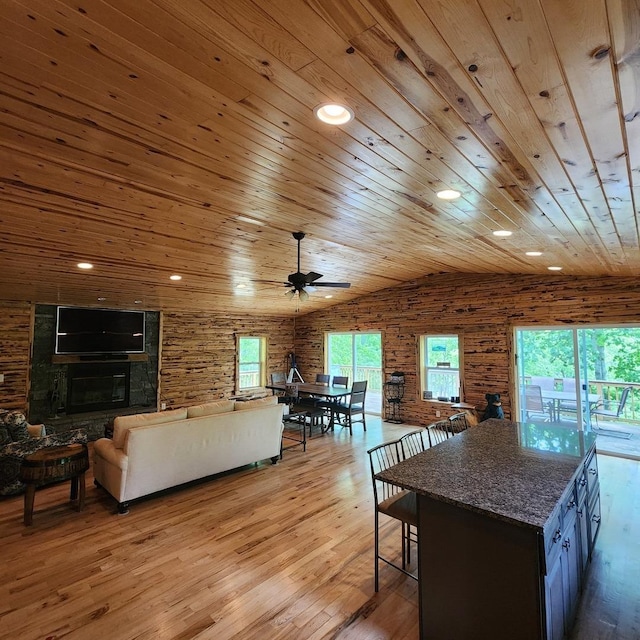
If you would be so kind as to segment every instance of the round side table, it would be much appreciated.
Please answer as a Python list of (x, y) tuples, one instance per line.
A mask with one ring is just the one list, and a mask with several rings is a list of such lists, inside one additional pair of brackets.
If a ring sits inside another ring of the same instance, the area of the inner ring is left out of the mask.
[(26, 486), (24, 502), (24, 525), (32, 525), (34, 499), (36, 486), (44, 482), (71, 480), (70, 500), (76, 503), (76, 508), (79, 512), (84, 507), (85, 491), (85, 473), (89, 467), (88, 449), (86, 444), (73, 444), (69, 445), (44, 448), (25, 457), (22, 462), (20, 470), (20, 479)]

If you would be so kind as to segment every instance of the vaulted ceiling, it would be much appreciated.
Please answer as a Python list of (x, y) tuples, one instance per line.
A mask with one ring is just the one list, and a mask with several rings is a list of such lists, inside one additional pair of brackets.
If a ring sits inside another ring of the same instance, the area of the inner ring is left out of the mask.
[[(638, 216), (640, 197), (640, 0), (200, 0), (2, 0), (0, 10), (0, 298), (52, 303), (273, 314), (309, 312), (436, 272), (550, 274), (549, 265), (568, 275), (636, 275), (640, 267)], [(352, 288), (317, 289), (306, 302), (288, 299), (283, 284), (296, 269), (295, 230), (307, 233), (301, 244), (301, 271), (323, 273), (321, 281), (349, 281)], [(330, 101), (351, 107), (356, 118), (339, 127), (316, 120), (313, 108)], [(435, 193), (447, 187), (463, 193), (456, 201), (441, 201)], [(79, 261), (94, 264), (89, 272), (76, 268)], [(492, 235), (499, 229), (513, 232), (508, 238)]]

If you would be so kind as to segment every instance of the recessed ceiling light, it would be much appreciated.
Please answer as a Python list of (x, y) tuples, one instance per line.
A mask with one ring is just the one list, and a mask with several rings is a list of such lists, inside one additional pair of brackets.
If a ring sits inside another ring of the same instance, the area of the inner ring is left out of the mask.
[(548, 270), (553, 271), (558, 271), (562, 270), (562, 267), (560, 266), (550, 266), (549, 265)]
[(525, 255), (533, 257), (537, 257), (542, 255), (544, 254), (540, 251), (527, 251), (525, 254)]
[(77, 267), (81, 269), (88, 270), (93, 268), (93, 264), (86, 262), (81, 262), (77, 264)]
[(340, 125), (349, 122), (354, 116), (354, 112), (349, 108), (342, 105), (331, 103), (324, 103), (314, 108), (314, 112), (317, 118), (328, 124), (335, 125)]
[(134, 300), (134, 304), (141, 304), (142, 302), (142, 300)]
[(323, 297), (326, 299), (330, 299), (334, 296), (330, 294), (326, 295)]
[(512, 235), (512, 231), (506, 230), (495, 230), (497, 231), (493, 231), (493, 235), (499, 237), (508, 237)]
[(170, 280), (172, 280), (177, 281), (182, 279), (182, 276), (175, 274), (174, 274), (170, 276)]
[(235, 286), (237, 287), (235, 288), (239, 289), (243, 289), (247, 287), (247, 285), (243, 283), (241, 283)]
[(265, 226), (265, 223), (259, 220), (245, 216), (239, 215), (236, 219), (241, 222), (243, 222), (259, 226)]
[(455, 190), (449, 189), (444, 190), (440, 191), (436, 194), (438, 198), (446, 200), (453, 200), (458, 198), (461, 196), (461, 192)]
[(97, 300), (101, 302), (106, 300), (106, 298), (104, 297), (98, 297)]

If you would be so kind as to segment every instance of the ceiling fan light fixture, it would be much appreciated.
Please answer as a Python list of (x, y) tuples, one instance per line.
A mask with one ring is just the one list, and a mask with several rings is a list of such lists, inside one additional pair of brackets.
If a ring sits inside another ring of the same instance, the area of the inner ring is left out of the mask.
[(325, 123), (333, 125), (341, 125), (348, 122), (354, 118), (354, 112), (348, 107), (333, 103), (326, 103), (318, 105), (314, 109), (314, 115), (320, 120)]
[(446, 200), (453, 200), (458, 198), (461, 196), (461, 192), (451, 189), (446, 189), (440, 191), (436, 194), (438, 198)]
[(309, 299), (309, 294), (303, 289), (298, 292), (299, 298), (301, 301), (305, 301)]

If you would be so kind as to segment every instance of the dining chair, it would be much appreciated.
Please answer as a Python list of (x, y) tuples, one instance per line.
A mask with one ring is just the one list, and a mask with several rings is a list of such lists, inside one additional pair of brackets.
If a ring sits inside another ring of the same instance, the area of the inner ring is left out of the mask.
[(333, 376), (332, 385), (333, 386), (346, 387), (344, 388), (348, 387), (349, 382), (349, 378), (346, 376)]
[(450, 425), (450, 429), (452, 434), (457, 434), (469, 428), (468, 414), (465, 412), (461, 412), (453, 415), (448, 418)]
[(591, 411), (591, 415), (596, 417), (596, 428), (599, 428), (598, 417), (619, 418), (623, 411), (628, 399), (628, 397), (631, 391), (631, 387), (625, 387), (622, 391), (619, 402), (611, 401), (603, 401)]
[(328, 374), (316, 374), (315, 383), (317, 384), (321, 384), (328, 385), (330, 381), (330, 375)]
[[(362, 422), (364, 430), (366, 432), (365, 404), (367, 385), (367, 381), (353, 382), (347, 403), (335, 403), (330, 406), (334, 425), (337, 419), (340, 424), (349, 428), (350, 435), (352, 435), (352, 426), (354, 422)], [(356, 415), (361, 415), (360, 419), (353, 419)]]
[(429, 446), (432, 447), (443, 442), (452, 436), (453, 434), (451, 430), (451, 424), (448, 419), (447, 420), (443, 420), (430, 424), (426, 429), (428, 434)]
[[(282, 404), (286, 404), (290, 405), (295, 401), (295, 397), (289, 396), (285, 390), (280, 391), (273, 389), (272, 394), (278, 396), (278, 403)], [(270, 374), (271, 385), (281, 385), (286, 386), (286, 376), (284, 372), (274, 372)]]
[(542, 396), (542, 391), (540, 385), (525, 385), (525, 411), (527, 419), (542, 419), (545, 423), (553, 420), (554, 415), (553, 404), (549, 402), (544, 402)]
[(530, 381), (530, 385), (538, 386), (542, 389), (547, 390), (555, 390), (555, 378), (550, 376), (531, 376)]
[[(399, 463), (402, 459), (402, 449), (399, 439), (378, 445), (368, 450), (374, 498), (374, 508), (375, 592), (379, 591), (379, 561), (384, 562), (417, 581), (417, 577), (407, 570), (407, 564), (410, 563), (409, 549), (411, 542), (416, 542), (411, 536), (411, 526), (417, 531), (417, 502), (415, 493), (404, 489), (396, 485), (375, 478), (375, 475)], [(380, 553), (380, 514), (393, 518), (401, 523), (401, 545), (402, 561), (400, 565)]]

